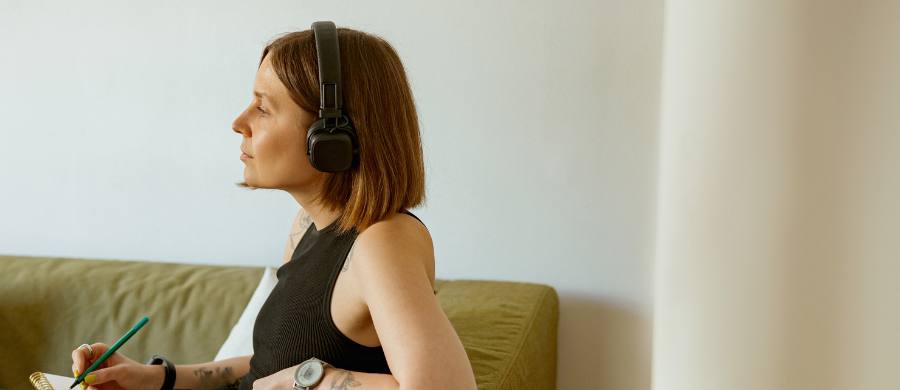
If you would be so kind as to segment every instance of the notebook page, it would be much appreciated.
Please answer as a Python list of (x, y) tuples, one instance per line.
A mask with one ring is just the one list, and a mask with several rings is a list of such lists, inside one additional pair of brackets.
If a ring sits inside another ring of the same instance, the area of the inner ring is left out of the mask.
[[(70, 377), (62, 376), (46, 373), (43, 374), (51, 384), (55, 390), (64, 390), (68, 389), (71, 384), (74, 383), (75, 379), (74, 377)], [(80, 385), (74, 388), (73, 390), (80, 390)]]

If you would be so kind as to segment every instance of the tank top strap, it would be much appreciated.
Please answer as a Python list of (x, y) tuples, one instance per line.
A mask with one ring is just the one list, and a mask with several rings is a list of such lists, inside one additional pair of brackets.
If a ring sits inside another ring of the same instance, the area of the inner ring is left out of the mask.
[(409, 211), (405, 209), (402, 209), (401, 212), (409, 215), (415, 218), (416, 219), (426, 227), (427, 230), (427, 225), (425, 225), (423, 221), (418, 217)]

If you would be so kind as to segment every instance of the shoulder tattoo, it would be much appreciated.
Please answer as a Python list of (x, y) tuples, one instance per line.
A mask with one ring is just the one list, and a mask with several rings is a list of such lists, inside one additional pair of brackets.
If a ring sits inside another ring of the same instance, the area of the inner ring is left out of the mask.
[(341, 271), (342, 272), (349, 270), (351, 260), (354, 253), (354, 250), (356, 246), (357, 241), (353, 241), (355, 242), (352, 244), (346, 259), (342, 268)]
[(305, 229), (309, 227), (312, 223), (310, 215), (306, 213), (305, 212), (300, 222), (300, 225), (301, 231), (305, 231)]

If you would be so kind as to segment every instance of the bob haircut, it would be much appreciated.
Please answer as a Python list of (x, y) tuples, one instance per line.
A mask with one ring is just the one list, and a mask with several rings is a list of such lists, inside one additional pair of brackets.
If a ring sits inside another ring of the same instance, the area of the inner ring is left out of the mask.
[[(350, 117), (356, 129), (359, 146), (359, 162), (347, 171), (326, 174), (321, 193), (313, 200), (331, 211), (344, 208), (336, 227), (341, 234), (355, 227), (360, 231), (396, 212), (422, 204), (425, 200), (425, 172), (417, 113), (410, 87), (400, 58), (390, 44), (378, 36), (347, 28), (337, 28), (339, 42), (343, 105), (343, 112)], [(287, 89), (291, 98), (299, 107), (317, 117), (320, 101), (317, 58), (313, 30), (284, 33), (270, 42), (264, 49), (260, 58), (260, 67), (267, 54), (272, 54), (271, 61), (274, 71)], [(242, 181), (238, 186), (256, 190)]]

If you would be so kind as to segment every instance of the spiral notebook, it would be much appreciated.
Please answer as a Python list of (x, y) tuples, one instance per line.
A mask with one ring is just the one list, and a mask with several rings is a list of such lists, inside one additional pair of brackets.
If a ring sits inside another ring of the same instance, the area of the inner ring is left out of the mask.
[[(67, 390), (71, 384), (75, 382), (75, 378), (39, 372), (34, 372), (28, 377), (35, 390)], [(80, 389), (77, 385), (75, 389)]]

